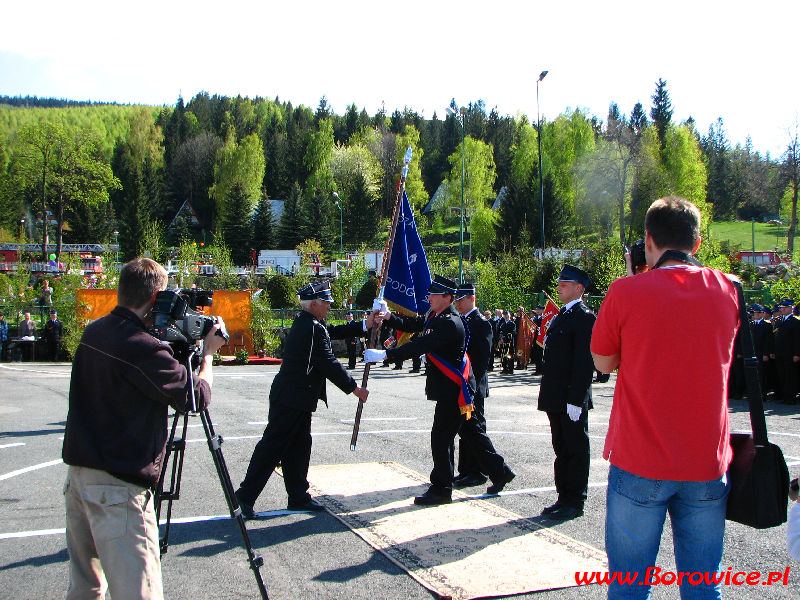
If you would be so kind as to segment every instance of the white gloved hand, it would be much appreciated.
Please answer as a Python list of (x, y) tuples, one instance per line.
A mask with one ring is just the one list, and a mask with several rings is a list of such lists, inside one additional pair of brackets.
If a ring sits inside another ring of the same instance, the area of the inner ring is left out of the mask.
[(388, 305), (386, 301), (380, 298), (376, 298), (373, 300), (372, 311), (375, 312), (388, 312)]
[(567, 413), (570, 419), (574, 422), (578, 421), (582, 413), (582, 407), (577, 406), (569, 404), (567, 404)]
[(366, 349), (364, 353), (364, 363), (375, 363), (383, 361), (386, 357), (386, 351), (378, 349)]

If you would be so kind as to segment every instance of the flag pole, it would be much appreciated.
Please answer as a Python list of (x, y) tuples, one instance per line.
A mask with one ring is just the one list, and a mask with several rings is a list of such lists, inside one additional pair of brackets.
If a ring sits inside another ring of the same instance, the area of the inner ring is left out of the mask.
[[(384, 258), (381, 270), (377, 299), (382, 300), (384, 296), (384, 290), (388, 273), (399, 218), (408, 170), (412, 157), (412, 147), (409, 146), (404, 156), (404, 162), (397, 188), (397, 192), (389, 235), (384, 253)], [(351, 439), (350, 450), (355, 451), (357, 442), (364, 403), (359, 399), (357, 406)], [(373, 323), (367, 348), (371, 349), (376, 348), (380, 327)], [(361, 387), (366, 388), (372, 363), (365, 363)]]

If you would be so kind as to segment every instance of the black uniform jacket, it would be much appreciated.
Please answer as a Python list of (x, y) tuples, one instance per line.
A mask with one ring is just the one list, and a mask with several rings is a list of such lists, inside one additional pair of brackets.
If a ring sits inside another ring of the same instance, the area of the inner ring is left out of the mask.
[(591, 384), (594, 371), (594, 365), (590, 350), (591, 334), (596, 317), (582, 302), (578, 302), (568, 310), (556, 316), (550, 323), (545, 343), (543, 362), (543, 371), (538, 402), (538, 410), (553, 412), (566, 412), (566, 403), (581, 407), (585, 410), (592, 407), (591, 394)]
[(500, 322), (499, 326), (499, 330), (500, 338), (507, 341), (507, 335), (516, 336), (517, 327), (515, 322), (512, 318), (507, 321), (504, 320)]
[(759, 361), (762, 361), (763, 356), (768, 356), (775, 353), (774, 342), (774, 335), (771, 323), (763, 319), (757, 322), (752, 322), (750, 326), (751, 330), (755, 354)]
[(774, 336), (774, 341), (775, 353), (777, 357), (786, 357), (800, 355), (800, 320), (793, 315), (789, 315), (785, 320), (780, 320), (777, 324)]
[(272, 384), (270, 392), (270, 403), (285, 406), (304, 411), (314, 412), (320, 399), (327, 403), (326, 388), (325, 381), (329, 380), (346, 393), (352, 393), (356, 386), (356, 382), (333, 355), (330, 339), (342, 339), (363, 335), (363, 326), (361, 321), (354, 321), (345, 325), (331, 326), (320, 320), (305, 309), (296, 316), (285, 341), (282, 365)]
[[(466, 332), (461, 317), (455, 308), (451, 305), (444, 311), (433, 317), (425, 330), (426, 317), (411, 317), (394, 314), (388, 320), (389, 326), (404, 332), (422, 332), (418, 337), (397, 348), (387, 350), (387, 358), (392, 362), (403, 360), (432, 352), (436, 354), (458, 369), (465, 352), (465, 338)], [(426, 396), (432, 400), (456, 400), (459, 393), (459, 386), (451, 380), (433, 364), (429, 362), (426, 368)], [(475, 379), (471, 370), (468, 381), (470, 389), (475, 390)]]
[(487, 370), (489, 365), (492, 343), (492, 328), (490, 322), (483, 317), (478, 310), (474, 310), (465, 317), (470, 333), (468, 351), (476, 384), (475, 392), (484, 399), (489, 395), (488, 376)]

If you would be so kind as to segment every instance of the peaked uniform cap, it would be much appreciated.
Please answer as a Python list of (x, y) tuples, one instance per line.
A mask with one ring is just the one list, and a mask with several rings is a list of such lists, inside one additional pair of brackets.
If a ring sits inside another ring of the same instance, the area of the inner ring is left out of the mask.
[(301, 300), (311, 300), (318, 299), (333, 303), (334, 301), (331, 294), (330, 283), (326, 281), (322, 282), (311, 283), (301, 289), (297, 292)]
[(457, 289), (457, 284), (453, 281), (439, 275), (434, 275), (434, 278), (430, 285), (428, 292), (430, 294), (449, 294), (455, 296)]
[(558, 281), (571, 281), (579, 283), (587, 287), (589, 283), (589, 277), (587, 273), (577, 267), (571, 265), (565, 264), (562, 268), (561, 272), (558, 278)]
[(465, 297), (475, 295), (476, 292), (474, 284), (470, 283), (463, 283), (458, 286), (455, 297), (457, 300)]

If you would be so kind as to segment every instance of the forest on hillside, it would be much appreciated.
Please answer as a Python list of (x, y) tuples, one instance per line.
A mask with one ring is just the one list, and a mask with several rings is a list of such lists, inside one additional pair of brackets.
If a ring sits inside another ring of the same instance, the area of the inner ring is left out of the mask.
[[(353, 104), (335, 115), (324, 96), (315, 109), (276, 99), (219, 96), (202, 93), (169, 107), (98, 104), (31, 98), (0, 98), (0, 241), (23, 239), (41, 242), (44, 224), (52, 242), (119, 242), (124, 260), (137, 255), (156, 238), (170, 246), (191, 238), (207, 244), (225, 242), (237, 264), (247, 264), (251, 248), (294, 248), (304, 240), (315, 239), (327, 254), (381, 244), (396, 196), (396, 186), (406, 148), (414, 149), (406, 186), (423, 231), (435, 231), (463, 220), (473, 258), (488, 259), (525, 248), (546, 247), (583, 248), (606, 241), (628, 241), (641, 236), (643, 213), (653, 199), (669, 194), (684, 196), (699, 205), (706, 220), (788, 218), (790, 252), (796, 221), (797, 188), (800, 181), (800, 143), (796, 134), (781, 157), (762, 156), (747, 143), (731, 145), (721, 118), (705, 132), (698, 132), (693, 121), (674, 123), (666, 81), (657, 81), (648, 108), (639, 102), (626, 113), (613, 102), (603, 119), (574, 110), (541, 123), (541, 131), (526, 115), (502, 115), (479, 100), (427, 119), (410, 110), (371, 114)], [(284, 200), (280, 218), (275, 218), (269, 200)], [(544, 228), (541, 232), (540, 181), (543, 189)], [(540, 134), (542, 178), (539, 171)]]

